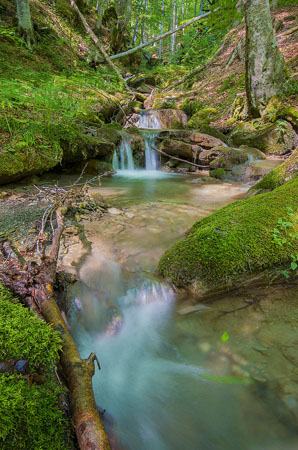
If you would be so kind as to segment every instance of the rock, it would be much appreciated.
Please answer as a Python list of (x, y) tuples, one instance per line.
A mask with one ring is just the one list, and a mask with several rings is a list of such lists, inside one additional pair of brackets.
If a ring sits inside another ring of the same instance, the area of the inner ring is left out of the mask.
[(264, 190), (272, 190), (281, 185), (298, 176), (298, 146), (289, 158), (285, 160), (285, 162), (273, 170), (263, 178), (260, 182), (255, 185), (250, 189), (250, 193), (254, 192), (255, 193), (260, 193)]
[(141, 87), (143, 87), (143, 85), (148, 85), (154, 87), (155, 87), (160, 84), (161, 79), (158, 75), (148, 73), (150, 74), (141, 74), (135, 75), (127, 80), (127, 84), (131, 87), (135, 89)]
[(121, 215), (122, 213), (122, 211), (116, 208), (109, 208), (108, 210), (109, 214), (114, 215)]
[[(286, 246), (278, 246), (273, 239), (273, 231), (277, 226), (279, 218), (288, 218), (288, 208), (292, 208), (295, 214), (290, 220), (295, 224), (298, 217), (298, 178), (295, 178), (284, 185), (277, 188), (272, 192), (235, 202), (210, 215), (195, 223), (184, 239), (172, 247), (164, 254), (159, 263), (159, 271), (163, 277), (179, 286), (189, 286), (198, 295), (204, 296), (227, 291), (243, 283), (256, 282), (257, 278), (266, 280), (266, 270), (275, 269), (281, 266), (290, 266), (292, 253), (298, 253), (298, 243), (294, 233), (288, 233)], [(296, 225), (293, 231), (297, 230)]]
[(70, 163), (79, 162), (85, 159), (94, 159), (99, 157), (103, 158), (108, 157), (111, 159), (116, 146), (121, 140), (118, 127), (113, 127), (105, 126), (101, 128), (88, 128), (84, 134), (82, 129), (81, 133), (77, 129), (78, 135), (69, 141), (62, 140), (61, 143), (63, 150), (63, 158), (62, 162), (66, 165)]
[(273, 123), (262, 124), (258, 121), (254, 121), (249, 123), (241, 123), (236, 126), (229, 136), (228, 143), (234, 146), (246, 145), (247, 146), (256, 148), (267, 154), (282, 155), (291, 151), (292, 151), (295, 145), (296, 134), (294, 131), (292, 126), (287, 122), (283, 122), (283, 124), (271, 124)]
[(196, 132), (193, 130), (166, 130), (168, 131), (163, 131), (159, 134), (158, 139), (162, 141), (162, 140), (167, 139), (172, 139), (182, 141), (192, 145), (197, 145), (203, 149), (211, 149), (217, 146), (225, 144), (219, 139), (204, 133)]
[(163, 126), (163, 128), (170, 129), (176, 129), (185, 128), (187, 123), (187, 118), (186, 114), (182, 111), (177, 109), (162, 109), (158, 110), (158, 115), (161, 122)]
[(193, 172), (197, 169), (192, 165), (185, 162), (178, 162), (177, 167), (176, 165), (175, 171), (177, 171), (181, 173), (192, 172)]
[(144, 167), (145, 165), (145, 143), (144, 138), (142, 134), (138, 128), (132, 127), (127, 129), (128, 134), (129, 133), (131, 140), (131, 146), (135, 165), (139, 167)]
[(192, 159), (193, 155), (193, 150), (191, 145), (184, 142), (170, 139), (166, 139), (159, 145), (158, 149), (168, 154), (169, 155)]
[(187, 123), (187, 127), (189, 128), (200, 129), (201, 124), (202, 125), (208, 125), (217, 118), (218, 114), (217, 110), (214, 108), (204, 108), (195, 113)]
[(131, 219), (135, 217), (135, 214), (131, 212), (126, 212), (125, 215), (127, 218)]
[(115, 172), (111, 164), (107, 162), (98, 160), (96, 159), (91, 159), (87, 161), (83, 161), (75, 166), (73, 169), (78, 171), (81, 172), (84, 168), (85, 167), (84, 173), (90, 175), (110, 175), (115, 173)]
[[(3, 151), (0, 154), (0, 185), (5, 183), (14, 182), (29, 176), (47, 171), (58, 165), (62, 157), (62, 150), (59, 146), (53, 145), (53, 143), (37, 136), (34, 143), (34, 146), (20, 147), (14, 151)], [(20, 141), (24, 139), (20, 136)], [(15, 138), (17, 144), (17, 135)]]
[(250, 160), (262, 160), (267, 158), (262, 152), (257, 149), (250, 148), (242, 145), (239, 149), (223, 146), (219, 146), (212, 149), (212, 156), (217, 153), (216, 157), (210, 162), (211, 156), (209, 156), (210, 165), (214, 168), (220, 168), (229, 169), (236, 165), (242, 164)]

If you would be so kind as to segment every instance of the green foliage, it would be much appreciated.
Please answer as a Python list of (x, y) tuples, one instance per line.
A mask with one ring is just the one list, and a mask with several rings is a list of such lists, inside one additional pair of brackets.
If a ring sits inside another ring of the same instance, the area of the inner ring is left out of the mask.
[(230, 74), (225, 80), (219, 92), (222, 93), (229, 89), (235, 84), (234, 79), (235, 79), (235, 75), (234, 74)]
[[(276, 225), (273, 231), (272, 235), (274, 244), (280, 247), (285, 247), (289, 253), (296, 250), (293, 242), (298, 241), (298, 233), (293, 231), (294, 224), (293, 221), (297, 224), (297, 219), (295, 214), (293, 208), (287, 207), (287, 217), (279, 217)], [(289, 269), (285, 269), (279, 272), (287, 278), (289, 278), (289, 271), (290, 270), (295, 272), (298, 267), (298, 253), (291, 253), (291, 263)]]
[(0, 25), (0, 40), (4, 39), (7, 40), (11, 41), (12, 43), (16, 45), (20, 45), (25, 46), (25, 41), (20, 38), (17, 33), (17, 29), (13, 27), (3, 26), (5, 25)]
[(221, 340), (223, 343), (227, 342), (230, 338), (229, 334), (226, 330), (221, 336)]
[(188, 116), (192, 116), (204, 107), (204, 104), (200, 101), (196, 101), (186, 100), (181, 104), (180, 109), (183, 110)]

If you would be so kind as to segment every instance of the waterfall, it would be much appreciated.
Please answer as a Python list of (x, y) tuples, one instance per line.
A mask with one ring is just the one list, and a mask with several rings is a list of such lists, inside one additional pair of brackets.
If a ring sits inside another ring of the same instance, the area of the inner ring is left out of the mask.
[(122, 133), (122, 139), (121, 143), (119, 147), (114, 153), (113, 158), (113, 162), (112, 162), (114, 170), (117, 172), (120, 170), (124, 170), (133, 171), (135, 170), (133, 157), (132, 152), (131, 144), (131, 140), (130, 136), (126, 133)]
[(145, 144), (145, 152), (146, 170), (153, 171), (158, 170), (159, 166), (159, 161), (157, 152), (154, 150), (155, 144), (155, 140), (159, 133), (158, 131), (148, 131), (151, 130), (159, 130), (163, 128), (161, 121), (160, 122), (158, 111), (151, 110), (149, 111), (143, 111), (140, 115), (139, 124), (139, 128), (143, 130), (142, 134), (144, 138)]
[(139, 128), (146, 129), (153, 129), (158, 130), (163, 129), (162, 123), (161, 122), (159, 118), (159, 114), (158, 111), (153, 110), (149, 110), (147, 111), (142, 111), (140, 114), (139, 124)]

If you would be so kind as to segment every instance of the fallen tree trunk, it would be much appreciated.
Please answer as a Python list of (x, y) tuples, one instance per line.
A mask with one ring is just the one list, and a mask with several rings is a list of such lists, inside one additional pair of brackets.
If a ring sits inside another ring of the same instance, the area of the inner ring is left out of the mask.
[(17, 255), (7, 257), (7, 251), (13, 251), (10, 246), (2, 247), (2, 266), (1, 281), (29, 305), (36, 305), (44, 319), (51, 324), (61, 335), (63, 351), (61, 357), (61, 364), (70, 391), (72, 419), (79, 445), (81, 450), (111, 450), (109, 441), (98, 413), (92, 386), (92, 378), (95, 372), (94, 360), (98, 362), (95, 354), (91, 353), (87, 359), (81, 359), (79, 352), (62, 316), (55, 299), (53, 286), (56, 282), (56, 267), (60, 244), (60, 239), (64, 228), (63, 215), (65, 207), (56, 209), (57, 226), (53, 234), (51, 250), (49, 256), (43, 257), (40, 266), (30, 264), (30, 261), (23, 265)]
[(120, 71), (111, 60), (111, 59), (107, 53), (102, 45), (101, 46), (99, 40), (89, 25), (84, 16), (76, 4), (74, 0), (70, 0), (70, 5), (73, 10), (77, 13), (86, 31), (90, 36), (95, 45), (99, 50), (107, 63), (115, 73), (116, 73), (123, 83), (126, 89), (130, 92), (131, 92), (131, 90), (124, 79)]
[[(112, 60), (125, 56), (129, 55), (135, 52), (162, 40), (193, 24), (202, 19), (209, 16), (211, 14), (211, 10), (210, 12), (204, 14), (196, 17), (185, 23), (161, 35), (135, 47), (124, 52), (118, 53), (120, 54), (113, 55), (109, 58)], [(215, 8), (214, 12), (218, 10), (220, 8)]]

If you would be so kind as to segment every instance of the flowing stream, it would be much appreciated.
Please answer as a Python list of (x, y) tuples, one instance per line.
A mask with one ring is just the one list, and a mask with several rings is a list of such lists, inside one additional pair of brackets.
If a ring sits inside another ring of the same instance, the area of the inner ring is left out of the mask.
[[(72, 302), (70, 318), (71, 329), (82, 356), (86, 358), (92, 350), (96, 352), (103, 370), (96, 372), (93, 382), (97, 404), (104, 412), (103, 417), (114, 450), (294, 450), (298, 444), (296, 431), (275, 394), (268, 394), (266, 384), (254, 380), (265, 376), (262, 371), (253, 379), (249, 376), (253, 370), (259, 370), (267, 356), (251, 349), (254, 345), (264, 352), (265, 343), (255, 342), (256, 323), (259, 331), (271, 326), (269, 319), (256, 310), (240, 311), (238, 316), (232, 314), (219, 318), (222, 311), (236, 308), (248, 299), (244, 296), (229, 295), (216, 304), (200, 305), (186, 292), (177, 295), (171, 288), (156, 276), (156, 265), (164, 250), (181, 238), (192, 223), (228, 203), (241, 197), (247, 189), (245, 185), (225, 183), (201, 186), (188, 176), (163, 174), (155, 177), (145, 177), (141, 176), (129, 177), (123, 176), (104, 179), (102, 188), (95, 188), (92, 194), (105, 196), (113, 207), (124, 208), (122, 213), (106, 215), (99, 223), (91, 223), (87, 229), (88, 237), (92, 242), (92, 252), (84, 260), (80, 269), (80, 280), (71, 291)], [(223, 332), (229, 332), (231, 340), (225, 343), (221, 339)], [(251, 351), (260, 358), (253, 362), (248, 359)], [(268, 361), (268, 376), (276, 370)], [(287, 336), (287, 342), (298, 337), (293, 331), (293, 337)]]

